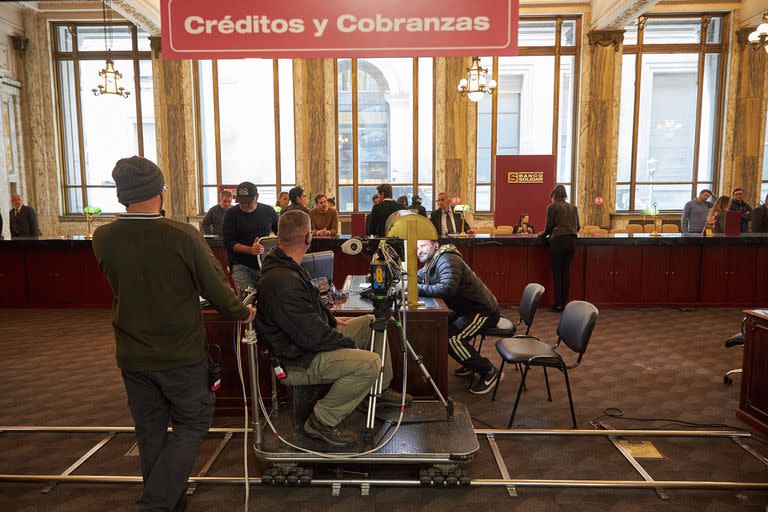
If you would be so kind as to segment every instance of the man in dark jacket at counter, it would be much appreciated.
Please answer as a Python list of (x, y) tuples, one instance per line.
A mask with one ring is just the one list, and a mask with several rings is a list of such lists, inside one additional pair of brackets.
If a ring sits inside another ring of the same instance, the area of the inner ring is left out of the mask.
[[(312, 239), (310, 216), (295, 209), (282, 214), (279, 222), (278, 245), (265, 256), (260, 279), (257, 286), (259, 301), (255, 326), (261, 339), (286, 370), (287, 375), (282, 382), (288, 385), (333, 384), (328, 393), (315, 404), (313, 411), (303, 428), (309, 436), (320, 439), (334, 446), (347, 446), (357, 441), (357, 434), (346, 428), (343, 421), (365, 397), (382, 370), (381, 355), (365, 349), (371, 341), (371, 315), (348, 319), (335, 318), (321, 300), (318, 291), (301, 265), (302, 258), (310, 246)], [(379, 400), (382, 405), (401, 405), (402, 394), (388, 388), (392, 375), (390, 353), (387, 349), (383, 368), (383, 391)], [(380, 351), (380, 342), (375, 348)], [(406, 404), (412, 400), (406, 397)]]
[[(127, 212), (112, 222), (97, 229), (93, 236), (93, 249), (99, 265), (114, 293), (112, 320), (116, 343), (116, 358), (122, 374), (138, 442), (144, 488), (138, 503), (138, 511), (176, 511), (185, 509), (187, 480), (201, 443), (212, 422), (215, 397), (209, 386), (209, 361), (199, 297), (204, 296), (219, 311), (229, 318), (244, 321), (252, 320), (255, 311), (240, 302), (231, 288), (221, 267), (198, 230), (189, 224), (166, 219), (160, 215), (165, 187), (162, 173), (155, 164), (144, 158), (134, 156), (117, 162), (112, 174), (120, 203), (127, 207)], [(167, 431), (169, 420), (173, 428), (171, 434)]]
[(11, 194), (11, 202), (12, 208), (9, 213), (10, 223), (10, 229), (11, 237), (37, 237), (41, 235), (36, 213), (33, 208), (23, 204), (21, 196), (17, 193)]
[(221, 236), (225, 212), (232, 206), (233, 195), (231, 190), (225, 189), (219, 193), (219, 203), (210, 208), (201, 222), (200, 227), (203, 234)]
[[(431, 213), (430, 218), (437, 231), (440, 238), (445, 237), (452, 233), (460, 233), (462, 230), (462, 218), (461, 213), (453, 212), (451, 208), (451, 201), (447, 193), (441, 192), (438, 196), (438, 208)], [(468, 223), (464, 219), (463, 228), (466, 233), (472, 234), (473, 232)]]
[(503, 378), (503, 374), (486, 358), (481, 356), (469, 342), (476, 335), (486, 329), (495, 326), (500, 318), (500, 307), (494, 295), (466, 264), (455, 246), (448, 244), (440, 246), (438, 242), (419, 240), (417, 252), (419, 261), (425, 265), (418, 272), (418, 295), (440, 298), (454, 311), (449, 328), (448, 353), (463, 366), (454, 372), (458, 376), (470, 376), (476, 373), (480, 375), (480, 379), (469, 390), (475, 394), (484, 394), (490, 391), (498, 379)]
[(737, 188), (733, 190), (729, 207), (729, 211), (736, 211), (740, 213), (740, 233), (747, 233), (751, 217), (752, 209), (750, 205), (743, 200), (744, 192), (743, 188)]
[(377, 186), (377, 195), (379, 202), (373, 205), (371, 212), (368, 218), (367, 234), (377, 237), (385, 237), (386, 223), (390, 215), (394, 212), (408, 208), (393, 199), (393, 189), (391, 185), (386, 183)]

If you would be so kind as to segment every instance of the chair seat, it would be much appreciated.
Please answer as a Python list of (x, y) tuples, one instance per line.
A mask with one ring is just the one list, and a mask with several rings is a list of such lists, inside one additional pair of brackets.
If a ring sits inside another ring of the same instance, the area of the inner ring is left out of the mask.
[(729, 348), (740, 345), (744, 345), (745, 341), (745, 337), (742, 333), (738, 333), (725, 341), (725, 348)]
[(516, 331), (516, 327), (513, 322), (508, 319), (501, 316), (495, 327), (487, 328), (489, 329), (484, 330), (482, 334), (487, 337), (511, 337), (515, 335)]
[(536, 361), (532, 364), (547, 366), (558, 367), (562, 365), (562, 359), (558, 352), (554, 350), (551, 346), (533, 337), (512, 337), (500, 339), (496, 343), (496, 348), (503, 359), (508, 363), (526, 363), (530, 358), (535, 357), (543, 358)]

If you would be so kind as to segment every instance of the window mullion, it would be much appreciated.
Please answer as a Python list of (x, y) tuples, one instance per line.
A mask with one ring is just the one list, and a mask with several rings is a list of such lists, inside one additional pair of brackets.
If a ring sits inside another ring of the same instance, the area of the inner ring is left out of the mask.
[(696, 197), (696, 193), (698, 177), (698, 170), (700, 154), (700, 150), (699, 146), (701, 134), (701, 124), (703, 97), (703, 84), (705, 59), (707, 28), (710, 20), (710, 16), (703, 16), (701, 21), (700, 42), (698, 61), (697, 94), (696, 113), (693, 162), (692, 177), (691, 198)]
[(642, 64), (643, 46), (644, 30), (646, 22), (646, 18), (640, 17), (638, 21), (637, 42), (637, 53), (635, 63), (635, 91), (633, 111), (633, 121), (632, 150), (630, 174), (630, 200), (629, 211), (635, 210), (635, 195), (638, 145), (639, 111), (642, 77)]
[(141, 102), (140, 77), (140, 63), (138, 57), (138, 53), (137, 30), (135, 26), (131, 26), (132, 44), (132, 58), (134, 70), (135, 105), (137, 120), (137, 131), (138, 145), (137, 145), (139, 156), (144, 157), (143, 124), (143, 120)]
[[(273, 72), (272, 79), (273, 83), (274, 111), (275, 148), (276, 195), (279, 195), (282, 180), (281, 173), (281, 157), (280, 134), (280, 123), (279, 100), (279, 87), (278, 80), (279, 74), (278, 63), (278, 59), (273, 59)], [(304, 185), (308, 186), (309, 184)]]
[(78, 148), (80, 159), (81, 187), (82, 203), (83, 207), (88, 206), (87, 195), (87, 185), (85, 163), (82, 114), (80, 74), (78, 44), (76, 27), (73, 27), (72, 31), (73, 59), (73, 69), (75, 84), (76, 117), (78, 134)]
[(220, 121), (219, 91), (218, 68), (218, 64), (217, 60), (212, 60), (213, 93), (214, 125), (216, 170), (216, 178), (217, 186), (221, 188), (222, 182), (221, 144)]
[(420, 182), (418, 161), (419, 151), (419, 89), (419, 65), (418, 58), (413, 58), (412, 72), (413, 78), (412, 94), (413, 102), (412, 114), (413, 116), (413, 141), (412, 158), (413, 162), (412, 177), (413, 182), (412, 187), (413, 195), (417, 195), (418, 191), (418, 183)]
[[(495, 161), (497, 152), (498, 128), (498, 98), (500, 86), (499, 79), (499, 57), (495, 55), (492, 59), (492, 74), (493, 80), (496, 80), (497, 88), (491, 99), (492, 103), (491, 122), (491, 138), (490, 187), (490, 208), (493, 212), (495, 208)], [(475, 203), (477, 196), (477, 190), (475, 190)], [(476, 120), (476, 126), (478, 124)], [(478, 108), (479, 111), (479, 103)]]
[(351, 108), (352, 112), (352, 142), (353, 156), (352, 160), (353, 170), (352, 188), (353, 194), (353, 211), (357, 212), (359, 208), (358, 193), (358, 156), (359, 152), (358, 147), (358, 85), (357, 58), (351, 59), (351, 70), (352, 84), (351, 82), (352, 95), (351, 100), (352, 104)]

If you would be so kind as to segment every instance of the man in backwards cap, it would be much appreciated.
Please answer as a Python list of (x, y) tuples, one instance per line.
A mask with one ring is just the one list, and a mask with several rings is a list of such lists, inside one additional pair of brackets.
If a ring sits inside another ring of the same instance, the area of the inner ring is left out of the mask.
[(225, 212), (222, 230), (222, 235), (227, 252), (227, 260), (234, 282), (241, 291), (249, 287), (255, 288), (260, 273), (258, 255), (264, 252), (264, 248), (259, 242), (260, 237), (268, 236), (271, 232), (276, 234), (278, 230), (278, 216), (273, 207), (266, 204), (258, 203), (258, 191), (256, 185), (250, 182), (243, 182), (238, 185), (235, 198), (237, 206), (229, 209)]
[[(93, 237), (93, 249), (99, 265), (114, 293), (112, 321), (116, 340), (116, 359), (121, 369), (138, 442), (144, 486), (138, 505), (140, 511), (177, 511), (185, 509), (185, 487), (200, 445), (212, 422), (215, 397), (209, 386), (209, 361), (199, 297), (204, 296), (221, 313), (232, 319), (251, 322), (256, 310), (242, 305), (229, 285), (225, 274), (199, 231), (190, 225), (164, 218), (160, 213), (165, 185), (161, 170), (149, 160), (136, 156), (118, 161), (112, 173), (119, 201), (128, 210), (114, 221), (97, 229)], [(170, 420), (173, 433), (166, 432)]]

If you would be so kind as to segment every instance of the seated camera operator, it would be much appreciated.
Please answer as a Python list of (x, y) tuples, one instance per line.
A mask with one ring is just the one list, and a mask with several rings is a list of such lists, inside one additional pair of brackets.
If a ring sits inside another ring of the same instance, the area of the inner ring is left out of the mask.
[(418, 272), (418, 291), (420, 296), (442, 298), (453, 311), (449, 332), (448, 353), (463, 366), (454, 372), (458, 376), (468, 376), (478, 372), (480, 379), (469, 390), (474, 394), (484, 394), (490, 391), (498, 379), (503, 378), (503, 373), (499, 372), (487, 358), (481, 356), (469, 342), (474, 336), (486, 329), (496, 325), (500, 317), (500, 308), (494, 295), (465, 263), (456, 247), (451, 244), (440, 245), (437, 241), (422, 240), (418, 242), (418, 260), (425, 265)]
[[(287, 376), (282, 382), (289, 385), (333, 384), (327, 395), (317, 402), (312, 413), (305, 423), (304, 429), (308, 436), (320, 439), (334, 446), (346, 446), (357, 442), (357, 435), (346, 427), (343, 421), (366, 396), (379, 375), (382, 366), (381, 355), (366, 350), (371, 338), (371, 315), (344, 320), (335, 318), (322, 302), (319, 293), (311, 281), (308, 273), (301, 266), (302, 258), (309, 248), (312, 240), (310, 216), (299, 210), (284, 212), (279, 221), (278, 245), (265, 256), (261, 270), (262, 274), (257, 286), (259, 300), (255, 326), (261, 338), (286, 371)], [(379, 400), (382, 405), (400, 405), (402, 395), (388, 388), (392, 375), (390, 353), (387, 349), (384, 365), (383, 391)]]

